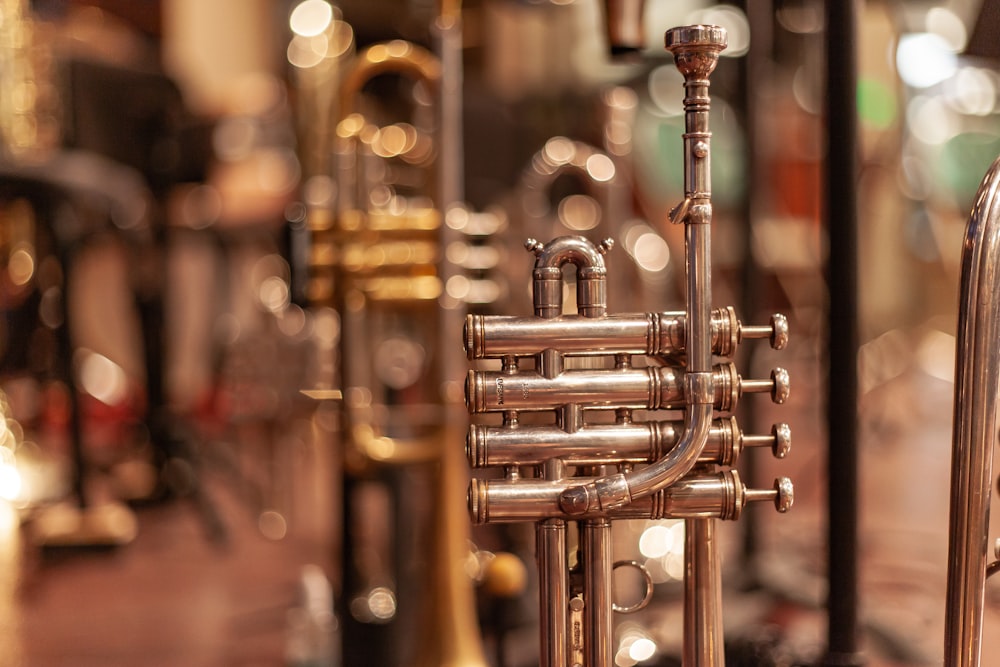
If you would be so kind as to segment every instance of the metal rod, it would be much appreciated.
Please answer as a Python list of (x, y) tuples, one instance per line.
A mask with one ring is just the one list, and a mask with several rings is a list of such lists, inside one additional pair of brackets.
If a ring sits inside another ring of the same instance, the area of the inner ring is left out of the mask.
[(611, 531), (611, 522), (605, 518), (580, 522), (581, 548), (585, 573), (596, 573), (602, 576), (584, 576), (584, 605), (585, 664), (589, 667), (611, 667), (613, 663), (612, 578), (610, 574), (613, 570)]
[(857, 320), (857, 186), (858, 168), (856, 100), (857, 73), (856, 34), (856, 0), (829, 0), (825, 3), (826, 25), (826, 102), (827, 146), (825, 222), (828, 237), (827, 282), (830, 291), (828, 321), (829, 358), (827, 419), (828, 425), (828, 644), (824, 664), (839, 667), (864, 664), (859, 648), (858, 595), (857, 485), (858, 471), (857, 420), (857, 356), (859, 346)]
[(544, 592), (539, 598), (540, 638), (540, 667), (563, 667), (568, 664), (567, 659), (568, 612), (569, 584), (566, 563), (566, 522), (560, 519), (550, 519), (538, 523), (536, 530), (536, 553), (539, 581), (539, 590)]
[(683, 664), (690, 667), (721, 667), (724, 662), (722, 617), (721, 566), (716, 535), (715, 519), (690, 519), (685, 521), (685, 570), (684, 641)]

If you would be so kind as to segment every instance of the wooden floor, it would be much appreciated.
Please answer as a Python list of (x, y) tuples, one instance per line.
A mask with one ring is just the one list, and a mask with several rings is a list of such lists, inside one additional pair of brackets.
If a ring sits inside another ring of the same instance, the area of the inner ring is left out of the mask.
[(6, 622), (0, 664), (25, 667), (202, 666), (284, 666), (289, 611), (300, 603), (298, 582), (302, 566), (330, 560), (316, 545), (292, 537), (277, 542), (263, 537), (248, 510), (217, 492), (228, 534), (225, 544), (211, 539), (197, 510), (183, 500), (139, 510), (140, 533), (130, 546), (97, 550), (49, 549), (42, 553), (27, 544), (15, 545), (16, 530), (7, 529), (3, 590)]

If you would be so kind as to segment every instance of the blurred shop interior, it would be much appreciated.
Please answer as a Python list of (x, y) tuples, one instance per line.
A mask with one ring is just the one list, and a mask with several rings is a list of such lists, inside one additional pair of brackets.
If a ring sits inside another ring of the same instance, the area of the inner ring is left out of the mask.
[[(795, 481), (795, 507), (785, 515), (757, 506), (720, 525), (727, 665), (813, 665), (827, 649), (827, 498), (827, 423), (828, 343), (838, 330), (826, 307), (841, 286), (828, 280), (823, 160), (838, 138), (827, 133), (825, 12), (822, 0), (616, 0), (0, 0), (0, 403), (7, 425), (0, 421), (0, 665), (411, 665), (429, 636), (457, 623), (493, 667), (537, 666), (539, 614), (533, 531), (522, 522), (451, 527), (468, 521), (464, 492), (471, 472), (461, 465), (462, 496), (440, 492), (435, 422), (452, 408), (427, 396), (462, 394), (464, 316), (531, 315), (533, 257), (524, 242), (570, 234), (615, 241), (608, 255), (608, 313), (669, 312), (685, 308), (685, 233), (670, 212), (684, 197), (684, 81), (663, 41), (669, 27), (698, 24), (722, 25), (729, 35), (711, 82), (713, 307), (732, 305), (750, 325), (783, 312), (791, 335), (784, 351), (758, 343), (739, 349), (746, 376), (765, 377), (774, 365), (788, 369), (793, 388), (784, 406), (748, 398), (738, 409), (743, 430), (765, 433), (775, 421), (791, 424), (795, 444), (786, 457), (747, 453), (739, 473), (757, 488), (783, 475)], [(964, 231), (980, 182), (1000, 150), (1000, 3), (989, 0), (857, 2), (857, 39), (841, 48), (857, 57), (858, 617), (865, 665), (939, 665), (944, 623), (956, 324)], [(684, 521), (657, 519), (614, 522), (614, 558), (642, 564), (655, 586), (645, 610), (615, 617), (615, 667), (680, 665)], [(443, 589), (442, 568), (469, 580), (473, 607), (434, 617), (426, 605)], [(986, 589), (984, 665), (1000, 660), (1000, 590), (995, 579)], [(404, 219), (415, 230), (402, 259), (371, 240)], [(642, 13), (616, 49), (610, 26), (618, 10)], [(333, 218), (375, 230), (340, 248)], [(349, 370), (372, 383), (363, 411), (343, 382)], [(339, 286), (360, 276), (382, 281), (360, 302)], [(436, 261), (447, 264), (440, 294), (420, 293)], [(377, 271), (395, 261), (412, 267), (404, 286)], [(428, 242), (426, 221), (444, 219), (449, 243)], [(641, 584), (615, 574), (616, 597), (633, 598)], [(469, 415), (461, 425), (442, 446), (463, 452)], [(404, 60), (403, 72), (380, 70), (379, 58)], [(374, 62), (363, 76), (354, 66), (364, 53)]]

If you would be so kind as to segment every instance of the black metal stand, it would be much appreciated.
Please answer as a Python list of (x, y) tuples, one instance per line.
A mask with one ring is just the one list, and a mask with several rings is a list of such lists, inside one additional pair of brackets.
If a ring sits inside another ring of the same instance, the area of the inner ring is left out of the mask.
[(859, 650), (857, 517), (858, 513), (857, 380), (856, 368), (859, 339), (857, 320), (857, 187), (858, 168), (856, 92), (857, 81), (856, 28), (857, 12), (855, 0), (828, 0), (825, 4), (826, 26), (826, 89), (825, 112), (827, 128), (824, 223), (828, 238), (827, 281), (829, 292), (828, 329), (828, 528), (828, 647), (822, 664), (831, 667), (861, 666), (865, 663)]
[(54, 342), (50, 358), (36, 369), (44, 380), (55, 379), (65, 384), (67, 393), (67, 435), (69, 447), (71, 500), (37, 511), (30, 525), (29, 536), (34, 546), (69, 548), (116, 547), (132, 542), (138, 530), (134, 513), (118, 502), (91, 503), (87, 488), (88, 463), (85, 456), (78, 390), (75, 380), (67, 276), (77, 251), (90, 235), (115, 216), (136, 208), (132, 205), (142, 188), (129, 170), (97, 157), (76, 153), (62, 153), (43, 163), (27, 165), (0, 163), (0, 198), (24, 198), (37, 214), (36, 247), (41, 260), (45, 257), (55, 258), (61, 268), (57, 284), (51, 286), (59, 291), (58, 310), (44, 325), (52, 331)]

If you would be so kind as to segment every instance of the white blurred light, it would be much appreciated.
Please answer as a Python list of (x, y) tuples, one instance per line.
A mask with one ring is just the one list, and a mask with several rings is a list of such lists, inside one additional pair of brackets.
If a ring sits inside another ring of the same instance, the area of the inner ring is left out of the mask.
[(778, 8), (775, 13), (777, 19), (780, 25), (790, 32), (801, 34), (817, 34), (823, 29), (823, 17), (819, 8), (809, 3), (789, 3), (788, 5)]
[(656, 652), (656, 643), (647, 637), (636, 639), (629, 648), (629, 656), (635, 661), (640, 662), (651, 658)]
[(12, 283), (17, 286), (22, 286), (27, 284), (34, 274), (35, 268), (35, 261), (33, 253), (33, 247), (28, 244), (21, 244), (10, 253), (8, 260), (8, 274)]
[(594, 181), (601, 182), (607, 182), (613, 179), (615, 175), (615, 167), (614, 163), (608, 156), (601, 154), (594, 154), (589, 157), (586, 162), (586, 171)]
[(324, 60), (329, 50), (329, 42), (324, 34), (307, 37), (294, 34), (286, 50), (286, 56), (289, 63), (301, 69), (308, 69), (316, 66)]
[(683, 553), (672, 552), (665, 557), (664, 562), (665, 569), (669, 577), (679, 581), (683, 579), (685, 571), (685, 565)]
[(314, 332), (317, 338), (322, 342), (329, 345), (336, 341), (339, 337), (340, 329), (340, 318), (338, 312), (330, 308), (323, 308), (317, 310), (314, 315), (315, 321), (314, 328)]
[(683, 521), (676, 521), (670, 528), (672, 535), (672, 546), (670, 550), (661, 560), (664, 569), (669, 577), (679, 581), (683, 579), (686, 565), (684, 556), (685, 534), (685, 527)]
[(954, 108), (961, 113), (980, 116), (990, 115), (996, 109), (997, 89), (997, 83), (995, 74), (982, 68), (967, 66), (960, 69), (955, 77), (950, 81), (949, 90), (949, 101)]
[(930, 145), (942, 145), (958, 133), (959, 129), (956, 118), (940, 98), (931, 98), (924, 96), (917, 96), (908, 104), (906, 112), (907, 122), (914, 137), (923, 142)]
[(615, 658), (615, 663), (617, 667), (634, 667), (637, 663), (629, 654), (629, 647), (622, 647), (617, 652)]
[(672, 580), (683, 580), (685, 567), (684, 556), (684, 521), (668, 521), (647, 524), (639, 538), (638, 547), (641, 554), (647, 558), (645, 565), (655, 583), (661, 583)]
[(13, 449), (5, 447), (0, 447), (0, 498), (10, 501), (18, 499), (22, 491), (22, 478), (18, 469)]
[(945, 7), (934, 7), (929, 10), (925, 17), (925, 31), (938, 35), (944, 39), (955, 53), (959, 53), (965, 48), (967, 41), (967, 31), (963, 21), (956, 13)]
[(0, 418), (0, 426), (3, 430), (3, 446), (0, 446), (0, 498), (7, 500), (16, 500), (20, 497), (24, 487), (20, 471), (17, 466), (17, 458), (14, 454), (14, 450), (18, 448), (20, 438), (14, 435), (14, 430), (21, 431), (20, 425), (12, 419), (6, 420)]
[(372, 590), (368, 597), (368, 607), (372, 615), (379, 620), (388, 620), (394, 617), (396, 610), (396, 601), (393, 593), (390, 589), (382, 587), (377, 587)]
[(955, 356), (955, 336), (938, 330), (933, 330), (925, 335), (919, 344), (916, 353), (917, 364), (924, 372), (933, 377), (949, 382), (954, 382)]
[(649, 272), (659, 272), (666, 268), (669, 263), (670, 257), (669, 247), (664, 239), (654, 232), (650, 231), (641, 235), (636, 242), (633, 255), (640, 267)]
[(647, 87), (650, 99), (658, 110), (669, 116), (675, 116), (683, 113), (683, 77), (673, 64), (658, 66), (650, 72), (647, 81)]
[(123, 369), (116, 363), (100, 354), (87, 350), (80, 349), (81, 358), (79, 372), (81, 388), (87, 393), (108, 405), (115, 405), (124, 400), (127, 392), (127, 378)]
[(22, 488), (22, 481), (20, 473), (15, 465), (3, 462), (0, 466), (0, 498), (10, 501), (16, 500), (20, 496)]
[(951, 44), (938, 34), (928, 33), (915, 33), (901, 36), (896, 53), (896, 65), (900, 76), (905, 83), (916, 88), (927, 88), (943, 81), (954, 75), (958, 67), (956, 54)]
[(810, 68), (806, 66), (800, 66), (793, 75), (792, 88), (793, 97), (802, 109), (810, 113), (818, 114), (821, 110), (821, 92), (816, 80), (814, 71)]
[(287, 307), (290, 301), (290, 291), (288, 285), (282, 278), (275, 276), (269, 276), (262, 281), (258, 291), (258, 297), (259, 301), (264, 308), (273, 313), (279, 313)]
[(563, 198), (558, 204), (558, 217), (561, 223), (570, 229), (578, 231), (585, 231), (595, 228), (601, 221), (601, 209), (598, 203), (589, 195), (575, 194)]
[(542, 154), (545, 161), (552, 166), (559, 166), (571, 162), (575, 154), (575, 149), (571, 140), (560, 136), (549, 139), (543, 148)]
[(305, 0), (293, 9), (289, 19), (289, 25), (293, 33), (300, 36), (309, 37), (322, 33), (329, 25), (333, 18), (333, 7), (324, 0)]
[(501, 290), (500, 286), (496, 281), (485, 279), (472, 281), (470, 287), (466, 301), (469, 303), (494, 303), (501, 295)]
[(281, 313), (277, 321), (279, 330), (285, 335), (291, 337), (297, 336), (306, 330), (309, 323), (309, 319), (305, 311), (298, 305), (289, 303)]
[(615, 657), (615, 662), (618, 667), (631, 667), (638, 663), (649, 659), (654, 656), (657, 651), (657, 645), (650, 637), (648, 633), (642, 626), (631, 622), (623, 624), (620, 628), (621, 634)]
[(748, 19), (743, 11), (737, 7), (730, 5), (720, 5), (713, 7), (694, 12), (686, 22), (693, 24), (703, 24), (721, 26), (727, 31), (728, 47), (720, 53), (722, 57), (738, 57), (746, 54), (749, 49), (750, 41), (750, 31)]
[(666, 525), (653, 525), (646, 529), (641, 536), (639, 542), (639, 549), (641, 554), (648, 558), (659, 558), (668, 554), (673, 546), (673, 532)]
[(462, 301), (467, 299), (471, 291), (471, 282), (466, 276), (460, 275), (456, 275), (449, 278), (446, 284), (446, 291), (448, 295), (454, 299)]

